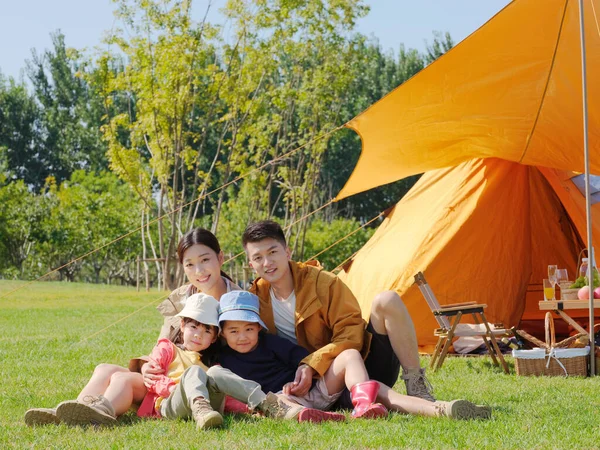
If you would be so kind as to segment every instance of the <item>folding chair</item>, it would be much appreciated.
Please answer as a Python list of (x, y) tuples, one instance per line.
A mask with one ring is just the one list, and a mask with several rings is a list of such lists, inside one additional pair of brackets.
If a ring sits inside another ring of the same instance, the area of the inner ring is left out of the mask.
[[(483, 311), (487, 305), (474, 302), (458, 303), (441, 306), (421, 271), (414, 276), (415, 281), (440, 326), (434, 333), (438, 340), (429, 366), (436, 372), (442, 365), (454, 337), (471, 336), (481, 337), (492, 359), (494, 365), (498, 366), (498, 359), (507, 375), (510, 372), (496, 341), (496, 336), (508, 336), (512, 334), (510, 330), (502, 329), (492, 329), (487, 321)], [(458, 324), (464, 314), (471, 314), (476, 325)], [(451, 317), (455, 317), (453, 321), (449, 321)]]

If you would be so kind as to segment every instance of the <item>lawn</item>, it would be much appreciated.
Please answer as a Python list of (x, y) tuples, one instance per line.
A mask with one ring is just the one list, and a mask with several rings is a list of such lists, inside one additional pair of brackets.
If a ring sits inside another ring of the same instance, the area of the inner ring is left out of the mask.
[[(126, 365), (130, 357), (148, 353), (154, 344), (162, 320), (153, 307), (163, 297), (158, 291), (137, 293), (135, 289), (97, 285), (41, 282), (33, 284), (0, 300), (0, 448), (242, 448), (246, 449), (305, 448), (600, 448), (600, 378), (533, 378), (507, 375), (491, 365), (489, 358), (450, 358), (438, 373), (430, 373), (429, 378), (439, 399), (463, 398), (493, 406), (493, 420), (476, 422), (460, 422), (442, 418), (424, 418), (392, 414), (386, 420), (370, 421), (350, 420), (346, 422), (319, 425), (226, 417), (225, 429), (198, 433), (191, 421), (139, 420), (132, 412), (121, 418), (119, 426), (111, 429), (69, 428), (62, 425), (30, 428), (23, 423), (24, 412), (31, 407), (52, 407), (62, 400), (75, 398), (98, 363), (108, 362)], [(22, 283), (0, 281), (0, 297)], [(403, 394), (405, 388), (401, 382), (394, 387)]]

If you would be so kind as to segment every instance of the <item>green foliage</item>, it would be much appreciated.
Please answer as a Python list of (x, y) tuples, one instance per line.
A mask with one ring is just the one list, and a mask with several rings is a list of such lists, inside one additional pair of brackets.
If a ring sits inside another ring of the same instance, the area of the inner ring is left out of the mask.
[(24, 263), (31, 253), (36, 240), (40, 237), (41, 229), (40, 224), (48, 211), (46, 199), (30, 192), (22, 180), (16, 180), (0, 186), (0, 237), (0, 278), (17, 278), (23, 276)]
[[(243, 448), (247, 449), (284, 448), (329, 449), (333, 446), (361, 449), (372, 448), (468, 448), (480, 449), (533, 448), (597, 448), (598, 423), (597, 412), (600, 402), (600, 378), (518, 377), (513, 373), (506, 375), (492, 364), (488, 356), (468, 358), (449, 358), (439, 372), (427, 372), (437, 398), (445, 400), (463, 398), (493, 407), (493, 418), (488, 421), (455, 421), (445, 418), (429, 418), (393, 413), (385, 420), (354, 420), (349, 417), (343, 423), (299, 424), (295, 422), (226, 416), (224, 429), (198, 433), (192, 421), (141, 420), (131, 412), (122, 417), (116, 427), (104, 429), (59, 426), (27, 427), (23, 419), (26, 409), (33, 407), (53, 407), (62, 401), (75, 398), (91, 375), (95, 366), (101, 363), (113, 363), (126, 366), (130, 357), (148, 353), (154, 344), (162, 322), (161, 317), (153, 307), (163, 296), (156, 293), (137, 293), (131, 288), (51, 282), (38, 283), (0, 300), (0, 326), (2, 330), (0, 404), (2, 411), (1, 448), (148, 448)], [(16, 288), (19, 283), (0, 281), (0, 296)], [(404, 383), (400, 379), (394, 389), (404, 394)], [(426, 366), (430, 360), (423, 358), (421, 365)]]
[(28, 93), (25, 84), (18, 84), (11, 78), (8, 82), (0, 73), (0, 160), (2, 164), (1, 170), (4, 178), (17, 179), (23, 180), (27, 184), (43, 184), (43, 179), (37, 153), (41, 144), (40, 121), (40, 111), (34, 97)]
[[(585, 286), (589, 286), (589, 280), (587, 276), (579, 276), (575, 281), (570, 287), (570, 289), (580, 288)], [(597, 269), (593, 266), (592, 271), (593, 275), (592, 286), (594, 288), (600, 286), (600, 276)]]
[(100, 126), (103, 112), (101, 99), (97, 94), (85, 81), (81, 74), (87, 70), (87, 63), (76, 49), (66, 47), (64, 35), (57, 33), (52, 35), (53, 50), (47, 50), (40, 55), (34, 51), (32, 61), (28, 62), (28, 74), (33, 85), (36, 102), (39, 106), (39, 120), (41, 139), (30, 153), (27, 163), (32, 175), (25, 181), (39, 189), (43, 186), (47, 177), (52, 175), (58, 183), (69, 178), (75, 170), (82, 169), (95, 171), (107, 168), (105, 155), (106, 147), (101, 141)]
[[(45, 263), (45, 267), (59, 267), (76, 258), (105, 245), (137, 228), (136, 200), (127, 186), (120, 182), (114, 174), (105, 171), (99, 174), (75, 171), (69, 180), (58, 185), (50, 185), (45, 195), (53, 206), (43, 221), (44, 237), (39, 244), (40, 255)], [(139, 237), (134, 235), (120, 240), (86, 258), (83, 279), (90, 279), (97, 283), (102, 279), (108, 281), (118, 277), (131, 284), (133, 278), (131, 264), (139, 253)], [(60, 270), (60, 274), (73, 282), (76, 274), (82, 269), (84, 261), (80, 260)]]
[(374, 233), (374, 228), (363, 228), (359, 230), (360, 226), (359, 222), (355, 220), (336, 218), (329, 223), (323, 220), (318, 219), (312, 222), (306, 232), (304, 252), (302, 260), (312, 259), (313, 256), (321, 252), (339, 240), (344, 239), (339, 244), (324, 252), (316, 258), (324, 268), (331, 271), (340, 265), (351, 255), (360, 249)]

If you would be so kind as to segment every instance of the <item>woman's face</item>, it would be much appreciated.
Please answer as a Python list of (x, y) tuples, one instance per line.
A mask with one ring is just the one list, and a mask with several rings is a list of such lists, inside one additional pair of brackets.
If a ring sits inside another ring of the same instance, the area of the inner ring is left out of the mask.
[(183, 265), (185, 273), (189, 282), (201, 292), (206, 293), (212, 292), (216, 285), (221, 282), (220, 270), (223, 263), (223, 253), (221, 252), (218, 254), (209, 247), (201, 244), (195, 244), (186, 250), (183, 255)]

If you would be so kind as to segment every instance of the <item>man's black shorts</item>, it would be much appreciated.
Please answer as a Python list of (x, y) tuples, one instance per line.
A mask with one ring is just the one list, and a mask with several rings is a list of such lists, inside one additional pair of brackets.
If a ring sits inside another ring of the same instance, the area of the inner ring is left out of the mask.
[[(377, 334), (373, 328), (370, 321), (366, 329), (372, 334), (370, 350), (365, 362), (367, 371), (371, 380), (376, 380), (392, 388), (398, 379), (400, 368), (400, 363), (392, 347), (388, 335)], [(332, 409), (353, 409), (350, 397), (350, 393), (346, 388)]]

